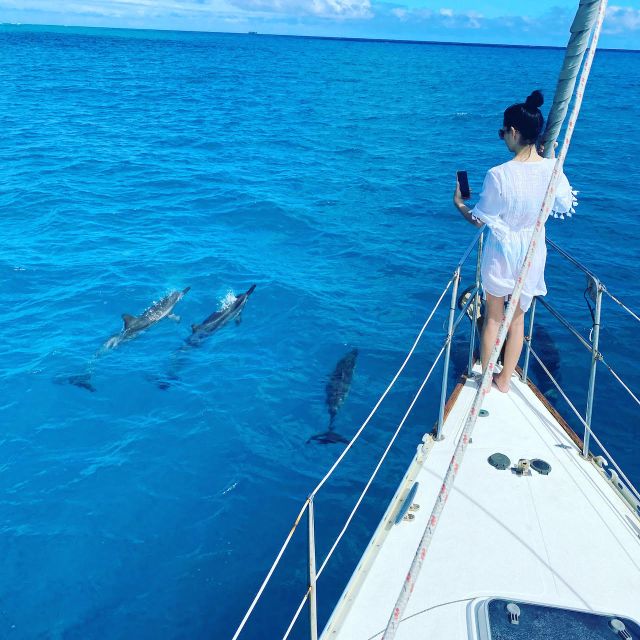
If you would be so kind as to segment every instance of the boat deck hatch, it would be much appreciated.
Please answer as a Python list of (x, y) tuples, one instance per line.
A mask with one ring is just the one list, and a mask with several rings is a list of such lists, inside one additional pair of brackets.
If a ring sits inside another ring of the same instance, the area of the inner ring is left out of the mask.
[[(481, 636), (491, 640), (612, 640), (618, 639), (633, 640), (640, 640), (640, 626), (635, 622), (625, 617), (585, 612), (502, 599), (491, 599), (486, 607), (481, 608), (479, 612), (487, 626)], [(484, 608), (484, 614), (480, 613)]]
[(491, 455), (488, 459), (489, 464), (497, 469), (501, 470), (505, 470), (509, 467), (511, 462), (508, 456), (498, 452)]

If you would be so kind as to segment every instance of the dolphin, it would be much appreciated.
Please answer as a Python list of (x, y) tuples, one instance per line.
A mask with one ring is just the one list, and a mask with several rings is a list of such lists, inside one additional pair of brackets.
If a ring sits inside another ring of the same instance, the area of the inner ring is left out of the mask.
[(307, 442), (315, 441), (321, 444), (330, 444), (339, 443), (348, 444), (350, 441), (341, 435), (331, 429), (326, 432), (312, 436)]
[(97, 391), (91, 382), (92, 370), (96, 360), (107, 351), (114, 349), (124, 342), (135, 338), (143, 331), (166, 317), (180, 322), (180, 318), (172, 313), (175, 306), (191, 288), (188, 287), (180, 291), (173, 291), (151, 306), (139, 316), (134, 316), (127, 314), (122, 314), (123, 326), (121, 332), (110, 337), (94, 355), (88, 365), (88, 371), (83, 374), (68, 377), (67, 381), (74, 385), (92, 392)]
[[(91, 380), (91, 373), (80, 374), (68, 377), (66, 381), (73, 385), (78, 387), (83, 388), (91, 392), (95, 392), (96, 388), (92, 385)], [(60, 378), (55, 380), (59, 384), (64, 384), (64, 378)]]
[(180, 318), (172, 313), (174, 307), (190, 289), (190, 286), (181, 291), (174, 291), (164, 297), (158, 302), (155, 303), (139, 316), (134, 316), (127, 314), (122, 314), (122, 319), (124, 324), (121, 332), (110, 337), (103, 345), (102, 351), (113, 349), (119, 346), (121, 343), (135, 338), (143, 331), (167, 317), (175, 321), (180, 322)]
[(241, 323), (241, 314), (250, 296), (256, 288), (255, 283), (246, 292), (239, 295), (225, 308), (219, 311), (214, 312), (199, 324), (195, 324), (191, 325), (192, 333), (186, 340), (186, 343), (191, 346), (197, 346), (207, 337), (228, 323), (230, 320), (235, 319), (237, 325)]
[(161, 390), (168, 390), (172, 383), (178, 380), (178, 371), (184, 363), (186, 352), (192, 347), (197, 347), (210, 335), (235, 318), (236, 325), (241, 323), (241, 314), (250, 296), (256, 288), (255, 283), (246, 292), (239, 295), (229, 304), (221, 310), (214, 312), (200, 323), (191, 325), (192, 333), (185, 340), (185, 344), (173, 354), (173, 358), (165, 377), (157, 377), (153, 380)]
[(328, 429), (326, 432), (314, 435), (307, 442), (314, 440), (322, 444), (341, 443), (349, 443), (349, 440), (334, 431), (334, 424), (338, 411), (345, 401), (348, 395), (352, 381), (357, 357), (358, 355), (358, 349), (354, 348), (339, 360), (333, 373), (332, 373), (326, 386), (326, 403), (330, 417)]

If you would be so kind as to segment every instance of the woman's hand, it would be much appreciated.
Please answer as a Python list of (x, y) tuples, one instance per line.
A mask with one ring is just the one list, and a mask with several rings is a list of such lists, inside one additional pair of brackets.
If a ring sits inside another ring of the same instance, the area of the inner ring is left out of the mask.
[(464, 204), (464, 200), (470, 199), (471, 195), (471, 189), (470, 192), (469, 198), (463, 198), (461, 192), (459, 183), (456, 177), (456, 188), (454, 192), (453, 199), (454, 205), (457, 207)]
[[(558, 147), (558, 143), (559, 142), (555, 141), (553, 146), (553, 150), (551, 152), (549, 157), (553, 159), (555, 159), (556, 155), (555, 154), (556, 148)], [(540, 144), (538, 148), (538, 153), (539, 155), (544, 157), (544, 152), (545, 146), (544, 144)]]
[[(459, 183), (456, 177), (456, 188), (454, 192), (453, 198), (453, 202), (455, 206), (462, 215), (467, 221), (473, 225), (478, 228), (482, 227), (484, 223), (474, 218), (468, 206), (464, 202), (464, 200), (461, 194)], [(471, 190), (470, 195), (471, 197)]]

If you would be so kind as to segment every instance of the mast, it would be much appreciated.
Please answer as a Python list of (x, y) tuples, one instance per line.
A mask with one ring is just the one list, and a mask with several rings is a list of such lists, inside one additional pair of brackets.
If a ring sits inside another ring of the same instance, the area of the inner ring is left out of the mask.
[(598, 14), (599, 0), (580, 0), (579, 6), (570, 29), (571, 34), (568, 42), (562, 67), (560, 72), (552, 106), (547, 120), (547, 124), (541, 141), (544, 145), (544, 156), (550, 158), (553, 151), (554, 144), (558, 137), (561, 127), (566, 116), (577, 78), (589, 41), (590, 35)]

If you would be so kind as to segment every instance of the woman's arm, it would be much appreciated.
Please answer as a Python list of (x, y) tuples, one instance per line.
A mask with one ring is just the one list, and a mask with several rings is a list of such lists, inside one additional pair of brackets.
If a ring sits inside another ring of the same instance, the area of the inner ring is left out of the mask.
[(453, 199), (454, 205), (465, 219), (474, 226), (478, 228), (484, 226), (484, 223), (477, 219), (472, 216), (471, 211), (465, 204), (462, 198), (460, 190), (459, 184), (456, 180), (456, 189), (454, 193)]

